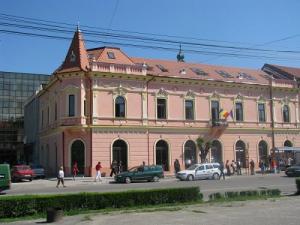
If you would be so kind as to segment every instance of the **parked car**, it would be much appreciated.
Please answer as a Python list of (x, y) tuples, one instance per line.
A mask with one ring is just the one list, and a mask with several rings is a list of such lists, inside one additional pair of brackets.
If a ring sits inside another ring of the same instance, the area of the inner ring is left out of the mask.
[(9, 164), (0, 164), (0, 193), (5, 190), (8, 189), (10, 189), (11, 183), (10, 168)]
[(287, 168), (285, 172), (287, 176), (292, 177), (296, 176), (300, 176), (300, 164), (296, 165), (294, 165)]
[(196, 164), (192, 165), (188, 168), (179, 172), (176, 174), (176, 178), (183, 181), (184, 180), (190, 181), (194, 180), (203, 179), (212, 179), (219, 180), (220, 178), (220, 169), (219, 171), (220, 164), (218, 163), (205, 163), (203, 164)]
[(45, 176), (45, 169), (40, 165), (32, 164), (34, 165), (30, 165), (30, 166), (33, 171), (33, 177), (36, 178), (43, 178), (44, 180)]
[(13, 166), (12, 169), (11, 173), (12, 181), (19, 181), (23, 179), (25, 179), (31, 181), (32, 181), (33, 177), (33, 171), (30, 167), (29, 165), (15, 165), (17, 166)]
[(160, 178), (164, 177), (162, 166), (158, 165), (152, 165), (150, 166), (140, 166), (134, 167), (125, 172), (123, 172), (115, 176), (114, 178), (116, 182), (129, 183), (133, 182), (134, 181), (149, 181), (158, 182)]

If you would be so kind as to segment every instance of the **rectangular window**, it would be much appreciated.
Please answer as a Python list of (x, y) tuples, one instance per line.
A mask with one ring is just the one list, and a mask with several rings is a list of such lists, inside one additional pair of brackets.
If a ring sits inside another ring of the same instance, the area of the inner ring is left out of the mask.
[(50, 120), (50, 110), (48, 106), (47, 111), (47, 123), (49, 126)]
[(166, 119), (166, 99), (157, 99), (157, 118), (160, 119)]
[(86, 100), (84, 100), (84, 116), (87, 116), (86, 111)]
[(194, 120), (194, 101), (192, 100), (185, 100), (185, 119), (188, 120)]
[(75, 116), (75, 96), (73, 95), (69, 95), (69, 115), (68, 113), (69, 117), (71, 117)]
[(42, 109), (41, 118), (41, 127), (43, 128), (44, 115), (44, 111)]
[(258, 110), (259, 122), (266, 122), (265, 113), (265, 104), (261, 103), (259, 103), (258, 106)]
[(212, 121), (219, 121), (219, 102), (217, 101), (211, 101), (211, 117)]
[(57, 119), (57, 102), (55, 102), (55, 113), (54, 118), (56, 122)]
[(236, 108), (236, 121), (243, 121), (243, 106), (241, 102), (239, 102), (235, 104)]

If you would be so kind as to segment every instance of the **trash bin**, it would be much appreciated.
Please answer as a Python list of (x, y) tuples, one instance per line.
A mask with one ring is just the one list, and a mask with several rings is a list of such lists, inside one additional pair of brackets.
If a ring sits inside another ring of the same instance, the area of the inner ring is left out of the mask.
[(63, 210), (61, 208), (55, 207), (57, 208), (48, 208), (47, 211), (47, 223), (57, 222), (58, 221), (62, 219), (63, 215)]

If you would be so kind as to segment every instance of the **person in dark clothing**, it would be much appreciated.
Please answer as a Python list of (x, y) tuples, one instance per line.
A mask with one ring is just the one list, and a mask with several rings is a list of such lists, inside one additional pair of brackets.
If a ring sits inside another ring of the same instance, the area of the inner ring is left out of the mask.
[(113, 174), (116, 175), (117, 175), (118, 165), (116, 160), (114, 160), (111, 165), (111, 171), (110, 176), (111, 178)]
[(231, 176), (230, 166), (229, 161), (230, 160), (227, 160), (225, 165), (227, 172), (227, 176)]
[(250, 165), (250, 169), (251, 175), (255, 175), (255, 164), (253, 160), (251, 158)]
[(223, 176), (224, 181), (225, 180), (224, 167), (224, 163), (222, 162), (220, 162), (220, 167), (219, 168), (221, 173), (220, 174), (220, 178)]
[(180, 164), (178, 159), (175, 159), (174, 163), (174, 167), (175, 173), (176, 175), (180, 170)]

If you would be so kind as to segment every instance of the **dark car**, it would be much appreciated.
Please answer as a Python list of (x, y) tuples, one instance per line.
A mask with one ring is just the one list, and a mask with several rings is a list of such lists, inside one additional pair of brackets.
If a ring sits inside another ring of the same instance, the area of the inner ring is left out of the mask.
[(134, 167), (125, 172), (123, 172), (115, 176), (115, 181), (117, 182), (126, 183), (130, 183), (134, 181), (149, 181), (158, 182), (160, 178), (164, 177), (162, 166), (158, 165), (153, 165), (151, 166), (142, 166)]
[(285, 172), (287, 176), (292, 177), (296, 176), (300, 176), (300, 164), (298, 165), (296, 165), (288, 167)]
[(11, 175), (12, 181), (20, 181), (24, 179), (31, 181), (32, 181), (33, 177), (33, 172), (29, 165), (17, 165), (12, 167)]
[(30, 166), (33, 171), (33, 177), (36, 178), (45, 178), (45, 170), (41, 165), (37, 165), (33, 164), (34, 165), (30, 165)]

